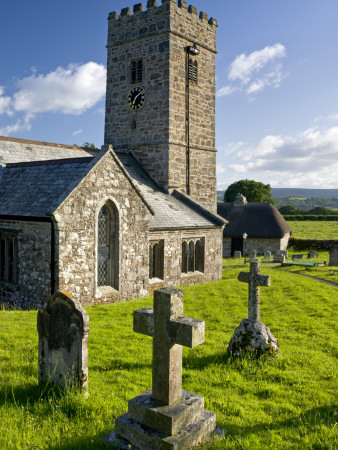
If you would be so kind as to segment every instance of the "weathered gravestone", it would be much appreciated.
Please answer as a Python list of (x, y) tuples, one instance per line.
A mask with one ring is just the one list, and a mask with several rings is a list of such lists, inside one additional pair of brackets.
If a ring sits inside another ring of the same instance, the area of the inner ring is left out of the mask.
[(250, 259), (255, 259), (257, 255), (257, 251), (255, 250), (250, 250), (249, 255)]
[(237, 259), (241, 258), (241, 251), (234, 251), (234, 258)]
[(271, 259), (271, 251), (266, 250), (264, 253), (264, 259)]
[(338, 266), (338, 246), (333, 246), (329, 251), (329, 266)]
[(264, 325), (260, 320), (260, 286), (270, 286), (270, 277), (261, 275), (260, 272), (260, 263), (257, 259), (256, 261), (250, 261), (250, 272), (241, 272), (238, 276), (238, 280), (249, 284), (248, 318), (243, 320), (236, 329), (233, 336), (230, 341), (228, 351), (235, 355), (244, 354), (248, 352), (255, 352), (259, 354), (264, 353), (277, 353), (279, 349), (278, 342), (271, 333), (269, 328)]
[(284, 255), (286, 259), (287, 257), (288, 259), (288, 251), (286, 250), (278, 250), (277, 255)]
[(283, 264), (285, 261), (285, 255), (281, 254), (276, 254), (273, 259), (273, 263), (279, 263)]
[(319, 255), (318, 254), (315, 250), (312, 250), (308, 253), (307, 258), (309, 259), (316, 258), (314, 257), (318, 258)]
[(154, 309), (144, 308), (134, 312), (134, 331), (153, 337), (153, 353), (152, 388), (128, 402), (128, 413), (115, 420), (115, 432), (104, 439), (106, 445), (123, 447), (127, 445), (143, 449), (183, 449), (193, 448), (209, 437), (216, 427), (216, 415), (211, 412), (204, 410), (204, 398), (181, 389), (182, 377), (182, 345), (192, 348), (204, 342), (204, 336), (205, 322), (183, 316), (183, 291), (169, 288), (164, 288), (154, 292)]
[(38, 374), (40, 383), (50, 382), (66, 390), (74, 388), (83, 391), (86, 395), (88, 388), (88, 356), (87, 345), (89, 330), (89, 319), (86, 312), (79, 303), (63, 293), (59, 292), (51, 297), (38, 312), (37, 321), (37, 326), (39, 338), (39, 355), (38, 359), (39, 369)]

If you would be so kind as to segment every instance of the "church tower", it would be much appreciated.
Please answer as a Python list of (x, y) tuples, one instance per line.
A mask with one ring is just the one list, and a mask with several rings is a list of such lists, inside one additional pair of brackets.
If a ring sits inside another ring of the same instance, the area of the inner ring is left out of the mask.
[(106, 116), (105, 121), (105, 146), (112, 144), (116, 152), (132, 151), (142, 165), (155, 180), (170, 192), (173, 188), (178, 188), (212, 211), (216, 212), (216, 160), (215, 137), (215, 66), (217, 21), (201, 11), (199, 15), (195, 6), (188, 6), (185, 0), (162, 0), (162, 4), (158, 5), (157, 0), (148, 0), (146, 11), (141, 3), (134, 5), (132, 13), (130, 8), (122, 9), (121, 14), (111, 12), (108, 19)]

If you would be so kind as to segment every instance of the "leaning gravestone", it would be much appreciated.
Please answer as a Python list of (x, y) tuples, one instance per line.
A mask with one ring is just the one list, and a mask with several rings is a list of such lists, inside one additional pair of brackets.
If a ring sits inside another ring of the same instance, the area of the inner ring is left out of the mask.
[(250, 259), (255, 259), (257, 255), (257, 251), (255, 250), (250, 250), (249, 255)]
[(279, 345), (277, 339), (271, 334), (270, 329), (260, 322), (260, 294), (259, 290), (260, 286), (270, 286), (270, 277), (261, 275), (260, 272), (260, 261), (250, 261), (250, 272), (241, 272), (238, 276), (238, 280), (249, 284), (248, 318), (243, 320), (240, 325), (236, 328), (233, 336), (230, 341), (227, 351), (235, 355), (242, 355), (248, 352), (255, 352), (259, 354), (264, 353), (269, 353), (273, 354), (279, 352)]
[(86, 395), (88, 388), (88, 358), (87, 345), (89, 330), (89, 319), (86, 312), (79, 303), (63, 293), (59, 292), (51, 297), (38, 312), (37, 323), (39, 338), (39, 383), (50, 382), (66, 390), (74, 388), (83, 391)]
[(329, 266), (338, 266), (338, 246), (333, 246), (329, 251)]
[(266, 250), (264, 253), (264, 259), (271, 259), (271, 251)]
[(234, 251), (234, 258), (237, 259), (241, 258), (241, 251)]
[(134, 331), (153, 337), (153, 355), (152, 388), (128, 402), (128, 413), (115, 420), (115, 432), (104, 439), (105, 444), (114, 447), (150, 449), (187, 449), (193, 448), (209, 437), (215, 429), (216, 423), (216, 414), (204, 410), (204, 398), (181, 389), (182, 377), (182, 345), (192, 348), (204, 342), (204, 336), (205, 322), (183, 316), (183, 291), (169, 288), (164, 288), (154, 292), (154, 309), (144, 308), (134, 312)]

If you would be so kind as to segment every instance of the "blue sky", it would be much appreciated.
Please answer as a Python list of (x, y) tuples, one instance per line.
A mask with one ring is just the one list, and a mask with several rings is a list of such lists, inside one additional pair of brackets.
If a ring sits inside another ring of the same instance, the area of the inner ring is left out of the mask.
[[(338, 0), (196, 0), (191, 4), (218, 20), (218, 53), (216, 61), (217, 91), (216, 112), (217, 179), (219, 189), (225, 188), (232, 182), (246, 178), (267, 183), (274, 187), (337, 188), (338, 184)], [(46, 0), (16, 1), (0, 2), (0, 135), (68, 144), (82, 145), (86, 140), (100, 146), (103, 142), (107, 19), (108, 13), (135, 4), (122, 0), (60, 0), (53, 2)]]

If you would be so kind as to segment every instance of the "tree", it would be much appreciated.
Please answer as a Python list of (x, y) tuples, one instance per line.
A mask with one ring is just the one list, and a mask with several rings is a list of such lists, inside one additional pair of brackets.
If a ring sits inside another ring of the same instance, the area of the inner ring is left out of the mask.
[(224, 202), (233, 202), (238, 194), (239, 193), (245, 196), (248, 202), (254, 202), (259, 203), (268, 202), (273, 204), (275, 203), (271, 195), (271, 186), (268, 184), (266, 185), (260, 182), (257, 182), (253, 180), (248, 180), (246, 179), (235, 182), (228, 186), (224, 194)]
[(96, 149), (96, 148), (95, 144), (87, 142), (84, 142), (82, 147), (86, 148), (95, 149)]
[(280, 207), (279, 208), (279, 212), (283, 215), (291, 215), (304, 214), (304, 211), (306, 210), (303, 210), (292, 205), (284, 205)]

